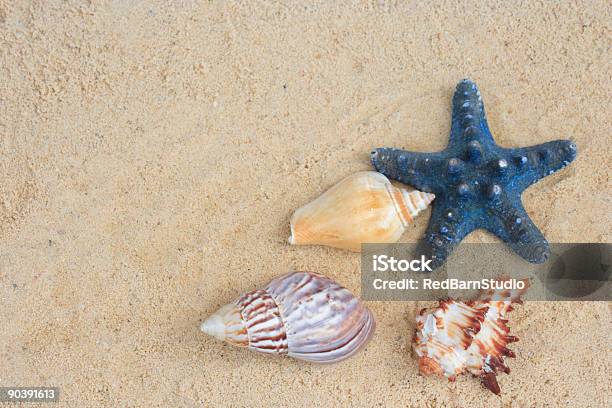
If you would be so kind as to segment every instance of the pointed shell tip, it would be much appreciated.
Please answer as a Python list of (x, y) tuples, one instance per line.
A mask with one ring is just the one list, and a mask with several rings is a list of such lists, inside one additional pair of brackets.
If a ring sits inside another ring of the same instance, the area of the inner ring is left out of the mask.
[(207, 319), (201, 324), (200, 329), (203, 333), (207, 334), (220, 340), (225, 340), (225, 325), (223, 319), (218, 314), (214, 314)]

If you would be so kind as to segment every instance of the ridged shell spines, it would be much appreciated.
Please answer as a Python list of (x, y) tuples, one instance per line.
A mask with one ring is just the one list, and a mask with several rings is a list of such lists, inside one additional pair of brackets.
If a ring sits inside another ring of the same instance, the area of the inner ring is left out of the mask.
[[(529, 281), (524, 279), (522, 289), (487, 291), (476, 300), (467, 303), (451, 300), (440, 301), (438, 308), (423, 309), (417, 317), (416, 331), (413, 344), (414, 351), (419, 358), (419, 371), (424, 375), (444, 376), (453, 381), (460, 373), (468, 372), (480, 378), (484, 386), (497, 395), (501, 392), (495, 375), (499, 372), (510, 373), (504, 361), (504, 357), (514, 357), (514, 353), (507, 347), (509, 343), (517, 341), (517, 337), (510, 335), (506, 318), (514, 303), (521, 303), (520, 296), (528, 289)], [(503, 282), (507, 278), (501, 278), (497, 281)]]

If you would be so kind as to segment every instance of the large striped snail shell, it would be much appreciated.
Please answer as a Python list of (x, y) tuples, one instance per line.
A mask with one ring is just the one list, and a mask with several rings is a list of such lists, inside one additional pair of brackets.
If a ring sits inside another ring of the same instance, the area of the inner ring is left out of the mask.
[(201, 330), (205, 333), (237, 346), (246, 347), (259, 352), (280, 355), (287, 355), (299, 359), (317, 363), (331, 363), (340, 361), (353, 355), (367, 343), (375, 329), (374, 317), (364, 305), (346, 289), (330, 279), (318, 274), (307, 272), (293, 272), (273, 280), (263, 289), (245, 293), (233, 302), (224, 306), (202, 323)]
[(370, 171), (354, 173), (344, 179), (313, 201), (297, 210), (291, 218), (291, 235), (288, 243), (296, 245), (325, 245), (360, 252), (362, 243), (394, 243), (399, 239), (413, 219), (431, 203), (435, 195), (415, 190), (411, 191), (396, 187), (381, 173)]

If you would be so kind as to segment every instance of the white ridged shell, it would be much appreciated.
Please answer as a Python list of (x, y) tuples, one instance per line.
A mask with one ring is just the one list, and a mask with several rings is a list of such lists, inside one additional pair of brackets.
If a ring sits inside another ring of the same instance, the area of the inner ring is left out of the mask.
[(510, 342), (517, 341), (516, 337), (510, 335), (506, 322), (507, 313), (512, 310), (512, 303), (520, 303), (520, 296), (528, 288), (528, 281), (524, 280), (525, 286), (524, 290), (511, 290), (491, 291), (481, 296), (478, 300), (466, 303), (450, 300), (442, 301), (436, 309), (423, 309), (417, 318), (417, 328), (413, 346), (416, 354), (419, 358), (419, 371), (425, 375), (434, 374), (454, 380), (457, 375), (467, 372), (480, 377), (484, 385), (498, 395), (500, 391), (496, 378), (497, 371), (510, 372), (504, 361), (504, 357), (515, 355), (506, 347)]
[[(203, 331), (218, 338), (239, 346), (245, 346), (259, 352), (275, 354), (285, 354), (298, 359), (319, 363), (330, 363), (340, 361), (349, 357), (361, 349), (367, 342), (373, 333), (375, 326), (373, 315), (363, 304), (346, 289), (324, 276), (309, 272), (294, 272), (273, 280), (263, 289), (246, 293), (231, 304), (222, 308), (202, 324)], [(241, 316), (241, 323), (236, 322), (235, 315)]]

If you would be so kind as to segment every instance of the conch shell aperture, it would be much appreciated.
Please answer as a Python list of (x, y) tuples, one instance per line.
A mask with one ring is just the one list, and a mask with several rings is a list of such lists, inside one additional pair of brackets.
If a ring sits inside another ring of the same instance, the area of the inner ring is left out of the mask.
[(324, 245), (361, 252), (361, 243), (392, 243), (397, 241), (414, 218), (433, 201), (435, 195), (415, 190), (410, 192), (402, 188), (395, 187), (385, 176), (377, 172), (366, 171), (353, 174), (344, 179), (313, 201), (297, 210), (291, 218), (291, 235), (288, 243), (296, 245)]
[(273, 280), (263, 289), (245, 293), (233, 302), (224, 306), (202, 323), (201, 330), (205, 333), (237, 346), (246, 347), (259, 352), (278, 355), (284, 355), (315, 363), (334, 363), (350, 357), (365, 346), (373, 334), (375, 327), (374, 317), (364, 305), (346, 289), (324, 276), (309, 272), (293, 272)]

